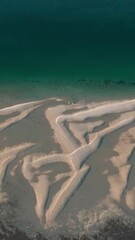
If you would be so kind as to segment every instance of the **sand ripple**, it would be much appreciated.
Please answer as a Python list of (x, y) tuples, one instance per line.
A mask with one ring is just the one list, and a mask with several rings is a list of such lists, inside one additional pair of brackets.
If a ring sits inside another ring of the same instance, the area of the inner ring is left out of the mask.
[[(121, 134), (113, 150), (113, 151), (118, 154), (110, 158), (110, 161), (117, 170), (116, 174), (107, 176), (109, 186), (108, 197), (112, 200), (120, 203), (123, 198), (125, 199), (125, 203), (129, 209), (134, 210), (135, 208), (135, 187), (126, 192), (126, 188), (128, 187), (128, 180), (130, 176), (131, 169), (131, 165), (128, 161), (135, 147), (135, 143), (133, 141), (135, 134), (135, 127), (130, 128), (130, 125), (135, 122), (135, 100), (113, 102), (93, 105), (87, 104), (83, 105), (77, 104), (62, 104), (58, 98), (52, 101), (57, 101), (57, 105), (50, 107), (44, 107), (52, 99), (20, 104), (0, 109), (0, 117), (6, 116), (6, 120), (0, 123), (0, 132), (7, 131), (13, 126), (25, 120), (31, 114), (38, 109), (41, 108), (44, 119), (47, 119), (53, 132), (55, 141), (61, 147), (61, 153), (53, 153), (48, 155), (44, 153), (35, 151), (39, 143), (25, 141), (23, 143), (12, 146), (8, 146), (0, 150), (0, 202), (7, 201), (7, 196), (3, 189), (4, 182), (9, 172), (7, 170), (12, 171), (12, 164), (19, 157), (21, 160), (21, 168), (23, 176), (28, 182), (34, 191), (36, 200), (35, 211), (41, 223), (45, 226), (56, 219), (59, 214), (63, 212), (66, 206), (76, 192), (83, 184), (85, 179), (90, 171), (91, 167), (87, 160), (100, 148), (102, 148), (102, 140), (108, 135), (129, 125), (129, 129)], [(49, 198), (51, 188), (54, 184), (61, 181), (63, 178), (63, 182), (50, 201)], [(110, 120), (107, 127), (103, 116), (107, 115), (111, 116), (118, 113), (121, 115), (112, 121)], [(58, 173), (53, 177), (55, 166), (60, 166), (63, 162), (66, 169), (62, 172)], [(51, 170), (46, 170), (50, 163), (51, 165)], [(10, 116), (15, 113), (18, 115)], [(31, 152), (27, 151), (32, 148)]]

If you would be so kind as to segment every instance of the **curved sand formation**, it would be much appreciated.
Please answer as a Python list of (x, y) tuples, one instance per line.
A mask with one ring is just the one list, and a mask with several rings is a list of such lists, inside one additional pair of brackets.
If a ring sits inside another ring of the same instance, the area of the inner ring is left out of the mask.
[(131, 128), (122, 134), (121, 135), (117, 144), (113, 150), (119, 155), (114, 157), (113, 157), (110, 159), (115, 167), (117, 168), (118, 172), (119, 173), (108, 177), (108, 180), (110, 184), (110, 193), (112, 198), (119, 202), (121, 201), (121, 198), (124, 191), (128, 184), (128, 180), (130, 173), (131, 169), (131, 165), (128, 162), (128, 160), (132, 154), (133, 151), (135, 147), (135, 143), (132, 143), (131, 138), (132, 136), (132, 139), (135, 135), (135, 127)]
[[(128, 101), (124, 101), (112, 103), (105, 103), (99, 107), (95, 105), (92, 109), (90, 105), (82, 106), (82, 108), (87, 107), (87, 110), (81, 110), (79, 105), (56, 105), (58, 106), (48, 108), (45, 112), (45, 116), (48, 120), (50, 125), (54, 132), (55, 141), (60, 145), (62, 152), (58, 154), (57, 153), (48, 155), (37, 153), (28, 154), (23, 158), (22, 171), (23, 175), (28, 181), (34, 190), (36, 198), (36, 204), (35, 209), (38, 217), (43, 224), (47, 224), (55, 220), (58, 215), (63, 211), (66, 205), (77, 190), (82, 184), (90, 170), (89, 166), (86, 162), (99, 147), (102, 147), (102, 139), (109, 134), (129, 125), (135, 121), (135, 100)], [(119, 155), (110, 159), (110, 160), (117, 169), (119, 174), (107, 177), (110, 185), (110, 197), (116, 201), (120, 201), (128, 183), (128, 178), (130, 173), (131, 167), (128, 163), (128, 160), (134, 148), (134, 144), (129, 141), (125, 144), (120, 136), (119, 142), (114, 150)], [(0, 115), (6, 115), (17, 112), (21, 112), (19, 115), (11, 118), (0, 125), (0, 130), (2, 130), (29, 116), (32, 111), (37, 108), (44, 105), (45, 101), (38, 101), (29, 103), (21, 104), (0, 110)], [(34, 143), (25, 143), (18, 146), (14, 146), (10, 148), (6, 148), (0, 152), (2, 160), (0, 163), (1, 165), (1, 187), (6, 175), (6, 170), (11, 161), (15, 159), (20, 152), (24, 151), (28, 148), (34, 146)], [(51, 170), (47, 170), (48, 164), (58, 164), (63, 163), (71, 170), (56, 175), (54, 180), (49, 180), (49, 174), (54, 173), (53, 165)], [(52, 185), (61, 180), (62, 179), (66, 179), (62, 184), (58, 192), (53, 196), (52, 200), (48, 202), (50, 190)], [(101, 118), (105, 115), (110, 114), (115, 114), (120, 113), (122, 114), (115, 120), (110, 122), (106, 128), (103, 128), (105, 121)], [(134, 200), (134, 189), (126, 194), (126, 202), (127, 206), (134, 210)], [(102, 130), (96, 131), (96, 128), (102, 126)], [(97, 117), (102, 119), (93, 121)], [(130, 133), (135, 131), (133, 127)], [(72, 110), (71, 114), (66, 112)], [(74, 110), (78, 110), (79, 111), (74, 113)], [(89, 120), (89, 122), (85, 122), (85, 120)]]
[(127, 191), (126, 198), (126, 203), (128, 207), (132, 210), (134, 210), (135, 208), (135, 187), (134, 187), (129, 191)]

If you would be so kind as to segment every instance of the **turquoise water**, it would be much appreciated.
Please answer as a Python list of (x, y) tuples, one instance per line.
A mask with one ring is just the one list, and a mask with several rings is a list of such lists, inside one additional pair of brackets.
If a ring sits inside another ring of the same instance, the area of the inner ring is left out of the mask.
[(64, 95), (70, 93), (75, 94), (76, 90), (79, 92), (83, 91), (92, 94), (102, 94), (106, 96), (123, 94), (128, 97), (133, 96), (135, 91), (135, 11), (135, 2), (132, 0), (119, 0), (115, 1), (101, 0), (66, 1), (58, 0), (41, 0), (37, 1), (27, 0), (14, 1), (5, 0), (0, 2), (0, 76), (1, 90), (11, 87), (9, 92), (15, 89), (23, 88), (27, 87), (27, 93), (23, 92), (24, 95), (31, 93), (39, 96), (43, 90), (52, 91), (52, 95), (56, 92), (65, 92)]

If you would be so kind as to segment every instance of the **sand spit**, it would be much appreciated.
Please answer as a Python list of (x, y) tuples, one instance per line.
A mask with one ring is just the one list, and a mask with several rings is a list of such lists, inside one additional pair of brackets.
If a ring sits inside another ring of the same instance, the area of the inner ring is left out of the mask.
[[(127, 162), (135, 146), (135, 144), (130, 140), (133, 140), (135, 135), (135, 128), (130, 128), (130, 124), (135, 123), (135, 100), (105, 103), (99, 106), (98, 105), (82, 104), (69, 104), (61, 105), (60, 99), (53, 99), (59, 103), (54, 107), (48, 107), (44, 109), (43, 114), (48, 121), (53, 131), (55, 142), (59, 144), (61, 148), (61, 153), (55, 153), (47, 155), (41, 152), (37, 153), (34, 152), (37, 143), (27, 142), (27, 140), (20, 145), (5, 148), (0, 153), (0, 182), (1, 188), (6, 177), (7, 169), (10, 163), (17, 157), (20, 152), (24, 152), (29, 148), (33, 147), (32, 153), (27, 153), (23, 159), (21, 168), (23, 176), (28, 182), (34, 191), (36, 200), (35, 210), (38, 218), (44, 227), (48, 226), (52, 222), (56, 220), (59, 215), (63, 212), (66, 206), (78, 189), (82, 186), (87, 175), (90, 174), (91, 166), (87, 162), (93, 154), (100, 148), (102, 148), (102, 140), (108, 135), (120, 129), (122, 130), (125, 126), (129, 126), (129, 130), (121, 134), (118, 142), (113, 150), (117, 155), (109, 159), (118, 172), (114, 175), (110, 175), (107, 171), (107, 179), (109, 184), (108, 195), (110, 199), (120, 202), (123, 196), (129, 209), (135, 209), (135, 192), (134, 188), (126, 193), (125, 193), (128, 182), (128, 178), (130, 177), (131, 165)], [(21, 104), (1, 109), (0, 111), (0, 115), (9, 115), (19, 111), (19, 115), (12, 117), (0, 124), (0, 131), (4, 130), (21, 121), (29, 117), (30, 112), (36, 111), (37, 108), (42, 107), (50, 100), (42, 100), (44, 101), (39, 101)], [(103, 120), (103, 116), (109, 114), (115, 114), (120, 112), (120, 116), (115, 121), (110, 121), (107, 127), (103, 128), (105, 121)], [(51, 200), (48, 201), (51, 187), (63, 179), (64, 181), (61, 186)], [(55, 177), (50, 178), (55, 172), (55, 164), (59, 165), (63, 162), (68, 169), (62, 172), (64, 173), (57, 173)], [(102, 130), (96, 131), (96, 128), (102, 126)], [(47, 167), (51, 164), (51, 169), (47, 171)], [(97, 117), (102, 119), (93, 121)], [(85, 120), (90, 120), (86, 122)]]
[(5, 107), (7, 108), (0, 109), (0, 115), (7, 115), (17, 112), (21, 112), (37, 106), (41, 106), (39, 105), (43, 104), (44, 101), (35, 101), (37, 102), (33, 102), (27, 103), (19, 104), (9, 107)]
[(132, 142), (133, 137), (134, 139), (135, 133), (135, 127), (131, 128), (127, 131), (121, 134), (121, 135), (117, 144), (113, 150), (114, 150), (114, 152), (118, 154), (117, 156), (113, 157), (110, 159), (115, 167), (117, 168), (118, 172), (118, 174), (111, 176), (108, 177), (108, 180), (110, 184), (110, 189), (111, 197), (117, 201), (120, 202), (122, 197), (122, 195), (125, 189), (128, 184), (128, 179), (130, 175), (131, 167), (131, 166), (128, 162), (129, 159), (135, 147), (135, 143)]
[(50, 101), (54, 100), (59, 102), (60, 101), (63, 99), (55, 98), (50, 98), (48, 99), (47, 99), (39, 101), (28, 102), (28, 103), (17, 104), (13, 106), (8, 107), (0, 109), (0, 113), (1, 117), (3, 115), (7, 115), (17, 112), (21, 112), (27, 110), (31, 108), (32, 110), (32, 108), (40, 106), (49, 101)]
[(8, 147), (4, 149), (4, 150), (0, 152), (0, 160), (1, 158), (0, 163), (0, 202), (8, 200), (7, 199), (7, 194), (3, 192), (2, 191), (2, 184), (6, 175), (7, 169), (10, 163), (16, 159), (19, 154), (20, 153), (33, 146), (35, 145), (31, 143), (23, 143), (25, 144), (21, 144), (21, 145), (8, 148)]
[(1, 123), (0, 126), (0, 131), (4, 130), (5, 129), (13, 124), (15, 124), (15, 123), (20, 121), (27, 117), (34, 109), (40, 106), (44, 102), (42, 101), (37, 101), (39, 102), (35, 102), (20, 104), (13, 106), (1, 109), (0, 112), (0, 116), (9, 115), (17, 112), (21, 113), (15, 117), (11, 117), (7, 120)]
[(135, 187), (131, 189), (131, 190), (127, 192), (126, 197), (126, 203), (128, 207), (132, 210), (134, 210), (135, 208)]

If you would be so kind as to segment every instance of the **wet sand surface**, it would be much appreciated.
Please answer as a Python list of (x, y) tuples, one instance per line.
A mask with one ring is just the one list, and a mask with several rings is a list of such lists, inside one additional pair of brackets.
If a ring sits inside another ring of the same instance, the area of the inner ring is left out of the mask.
[[(85, 231), (90, 240), (97, 238), (91, 234), (97, 220), (97, 225), (106, 224), (109, 216), (120, 217), (122, 223), (122, 218), (127, 215), (126, 222), (130, 216), (134, 218), (134, 210), (128, 209), (133, 206), (134, 197), (133, 192), (127, 197), (128, 192), (134, 187), (134, 149), (130, 157), (130, 152), (134, 145), (134, 122), (135, 114), (134, 110), (135, 106), (134, 100), (119, 102), (114, 102), (91, 105), (86, 103), (73, 104), (55, 99), (47, 102), (42, 102), (35, 108), (38, 102), (33, 102), (28, 105), (19, 105), (12, 108), (2, 110), (1, 124), (4, 124), (9, 118), (15, 119), (19, 114), (24, 112), (23, 108), (27, 108), (28, 114), (19, 120), (14, 122), (1, 131), (0, 145), (1, 163), (1, 186), (0, 191), (1, 211), (6, 216), (1, 218), (3, 226), (5, 224), (9, 225), (8, 218), (8, 212), (11, 212), (9, 219), (13, 229), (16, 227), (16, 240), (20, 230), (20, 235), (29, 239), (44, 239), (42, 235), (50, 239), (55, 235), (59, 236), (68, 232), (69, 237), (74, 233), (75, 237), (79, 231), (80, 237)], [(118, 179), (119, 183), (119, 190), (124, 192), (118, 203), (111, 191), (115, 191), (113, 181)], [(126, 153), (124, 163), (120, 157), (122, 144), (124, 144), (124, 135), (127, 140), (128, 148), (123, 150), (123, 154)], [(122, 177), (123, 172), (130, 167), (130, 171), (129, 175)], [(69, 142), (72, 146), (73, 150), (66, 147)], [(116, 168), (115, 162), (119, 156), (119, 162)], [(109, 231), (112, 231), (110, 222)], [(104, 204), (106, 201), (106, 208)]]

